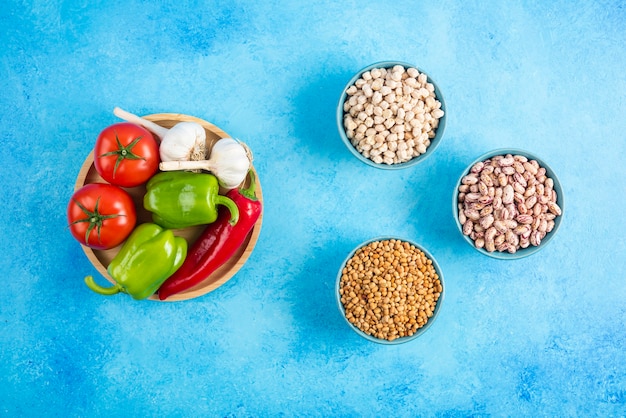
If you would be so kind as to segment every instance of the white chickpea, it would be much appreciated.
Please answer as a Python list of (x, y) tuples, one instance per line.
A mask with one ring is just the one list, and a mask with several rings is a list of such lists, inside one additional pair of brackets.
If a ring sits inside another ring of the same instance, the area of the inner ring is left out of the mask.
[(372, 149), (372, 145), (371, 145), (367, 143), (362, 140), (358, 145), (362, 151), (368, 151)]
[(383, 96), (379, 91), (375, 91), (372, 96), (372, 104), (377, 105), (379, 105), (383, 100)]
[(383, 86), (384, 81), (382, 79), (378, 78), (377, 78), (372, 82), (371, 86), (372, 90), (377, 91), (379, 91)]
[(357, 127), (357, 124), (352, 117), (346, 117), (344, 120), (344, 125), (346, 129), (350, 131), (354, 131)]

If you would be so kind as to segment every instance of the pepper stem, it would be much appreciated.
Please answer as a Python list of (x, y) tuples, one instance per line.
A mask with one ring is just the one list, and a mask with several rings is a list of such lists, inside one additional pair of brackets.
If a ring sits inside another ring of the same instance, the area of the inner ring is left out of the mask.
[(118, 284), (110, 287), (104, 287), (97, 284), (92, 276), (86, 276), (84, 280), (87, 286), (93, 291), (99, 294), (104, 295), (113, 295), (124, 291), (123, 287)]
[(239, 219), (239, 210), (237, 206), (234, 201), (227, 197), (222, 195), (217, 195), (215, 199), (215, 205), (222, 205), (226, 206), (229, 211), (231, 215), (229, 222), (232, 226), (236, 225)]
[(251, 168), (248, 172), (248, 176), (250, 179), (250, 183), (248, 187), (246, 188), (241, 188), (239, 191), (240, 194), (250, 200), (254, 201), (258, 200), (255, 194), (256, 178), (254, 171)]

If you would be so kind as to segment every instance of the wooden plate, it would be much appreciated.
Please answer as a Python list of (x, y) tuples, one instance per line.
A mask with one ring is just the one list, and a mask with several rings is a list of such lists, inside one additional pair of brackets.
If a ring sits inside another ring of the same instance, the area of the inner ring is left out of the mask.
[[(201, 296), (214, 290), (225, 283), (236, 274), (245, 263), (251, 254), (257, 242), (261, 229), (263, 214), (261, 214), (253, 229), (239, 250), (221, 267), (196, 286), (166, 299), (165, 302), (187, 300)], [(180, 121), (191, 121), (196, 122), (205, 127), (207, 146), (210, 150), (214, 143), (221, 138), (231, 137), (227, 133), (211, 123), (195, 117), (181, 114), (164, 113), (148, 115), (143, 117), (169, 129)], [(114, 256), (119, 252), (121, 245), (108, 250), (97, 250), (81, 245), (87, 257), (97, 270), (111, 283), (115, 283), (108, 273), (107, 268)], [(106, 183), (97, 172), (93, 163), (93, 150), (84, 162), (76, 181), (74, 190), (77, 190), (86, 184), (99, 182)], [(146, 191), (145, 185), (125, 189), (133, 198), (137, 212), (137, 224), (152, 221), (151, 214), (143, 208), (143, 197)], [(185, 238), (188, 242), (188, 248), (190, 248), (203, 230), (205, 226), (187, 228), (173, 230), (174, 234)], [(255, 193), (258, 199), (263, 202), (262, 191), (259, 177), (255, 175), (256, 179)], [(157, 294), (152, 296), (148, 299), (159, 301)], [(244, 186), (248, 186), (248, 178)]]

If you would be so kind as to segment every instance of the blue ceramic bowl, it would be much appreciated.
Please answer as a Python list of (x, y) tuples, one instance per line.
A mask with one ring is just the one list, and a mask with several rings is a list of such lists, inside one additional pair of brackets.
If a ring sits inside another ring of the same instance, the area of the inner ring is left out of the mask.
[[(338, 308), (343, 318), (351, 329), (360, 336), (369, 341), (385, 345), (395, 345), (405, 343), (413, 340), (424, 334), (432, 325), (440, 312), (446, 290), (442, 271), (434, 257), (422, 246), (410, 240), (394, 237), (379, 237), (371, 239), (360, 244), (350, 252), (341, 265), (336, 279), (335, 290), (335, 297)], [(345, 314), (345, 309), (341, 301), (341, 297), (339, 291), (342, 272), (348, 262), (360, 248), (364, 247), (375, 241), (382, 241), (394, 239), (411, 244), (424, 253), (426, 257), (430, 259), (439, 279), (442, 289), (440, 296), (436, 304), (432, 315), (428, 320), (425, 325), (418, 329), (413, 335), (406, 337), (401, 337), (391, 341), (375, 337), (364, 332), (348, 321)]]
[[(519, 149), (503, 148), (488, 152), (478, 157), (468, 165), (466, 169), (463, 171), (455, 185), (452, 198), (452, 209), (456, 225), (464, 240), (476, 250), (482, 254), (493, 258), (509, 260), (523, 258), (532, 255), (545, 247), (555, 236), (561, 224), (565, 209), (565, 205), (563, 192), (561, 184), (555, 173), (548, 164), (544, 160), (529, 152)], [(562, 214), (554, 219), (555, 224), (553, 228), (541, 241), (539, 246), (530, 246), (524, 249), (520, 248), (514, 253), (494, 251), (492, 252), (487, 251), (483, 248), (477, 248), (471, 238), (463, 234), (462, 229), (463, 227), (459, 221), (458, 208), (458, 196), (462, 178), (469, 173), (474, 164), (491, 158), (495, 156), (508, 154), (525, 156), (530, 160), (536, 160), (540, 166), (546, 168), (546, 176), (552, 179), (554, 184), (553, 188), (557, 193), (557, 203), (561, 209)]]
[[(343, 90), (338, 103), (336, 111), (336, 122), (341, 139), (350, 152), (360, 161), (370, 166), (382, 169), (389, 170), (405, 169), (416, 165), (432, 155), (440, 143), (445, 131), (447, 117), (447, 113), (444, 98), (437, 84), (428, 74), (416, 66), (408, 63), (397, 61), (382, 61), (370, 65), (362, 69), (352, 77)], [(395, 164), (376, 163), (370, 159), (363, 156), (352, 144), (345, 131), (343, 119), (344, 115), (343, 107), (347, 97), (347, 91), (350, 86), (354, 85), (364, 72), (377, 68), (391, 68), (396, 65), (401, 65), (407, 68), (412, 67), (418, 69), (419, 72), (427, 75), (427, 82), (434, 84), (436, 98), (441, 104), (441, 108), (445, 114), (439, 119), (439, 123), (436, 129), (436, 136), (430, 140), (431, 142), (425, 153), (418, 156), (406, 162)]]

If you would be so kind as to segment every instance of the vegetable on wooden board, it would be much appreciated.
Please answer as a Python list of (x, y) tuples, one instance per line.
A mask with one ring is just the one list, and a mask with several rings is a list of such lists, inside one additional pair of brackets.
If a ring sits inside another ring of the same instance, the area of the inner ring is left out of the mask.
[(94, 165), (97, 171), (103, 179), (112, 184), (123, 187), (135, 187), (144, 183), (158, 171), (160, 159), (159, 154), (159, 146), (152, 133), (143, 127), (132, 123), (124, 122), (111, 125), (102, 130), (96, 141), (94, 149)]
[(131, 233), (136, 224), (136, 208), (132, 197), (121, 187), (103, 183), (92, 183), (83, 186), (72, 195), (67, 208), (67, 217), (70, 231), (76, 240), (88, 247), (99, 250), (104, 250), (112, 248), (122, 243)]
[(229, 212), (229, 220), (233, 225), (238, 222), (239, 213), (236, 205), (230, 198), (219, 194), (219, 185), (215, 176), (208, 173), (195, 173), (183, 171), (175, 171), (171, 172), (161, 172), (152, 177), (147, 184), (147, 190), (143, 200), (144, 208), (152, 213), (153, 221), (164, 228), (176, 229), (213, 223), (218, 217), (217, 205), (223, 205), (227, 207)]
[(154, 294), (165, 280), (169, 277), (182, 265), (187, 253), (187, 243), (184, 238), (174, 236), (171, 230), (164, 229), (153, 223), (143, 223), (134, 230), (107, 268), (109, 275), (115, 280), (116, 284), (109, 287), (103, 287), (95, 283), (93, 276), (85, 276), (85, 282), (88, 287), (95, 292), (104, 295), (113, 295), (121, 292), (126, 293), (136, 300), (142, 300)]

